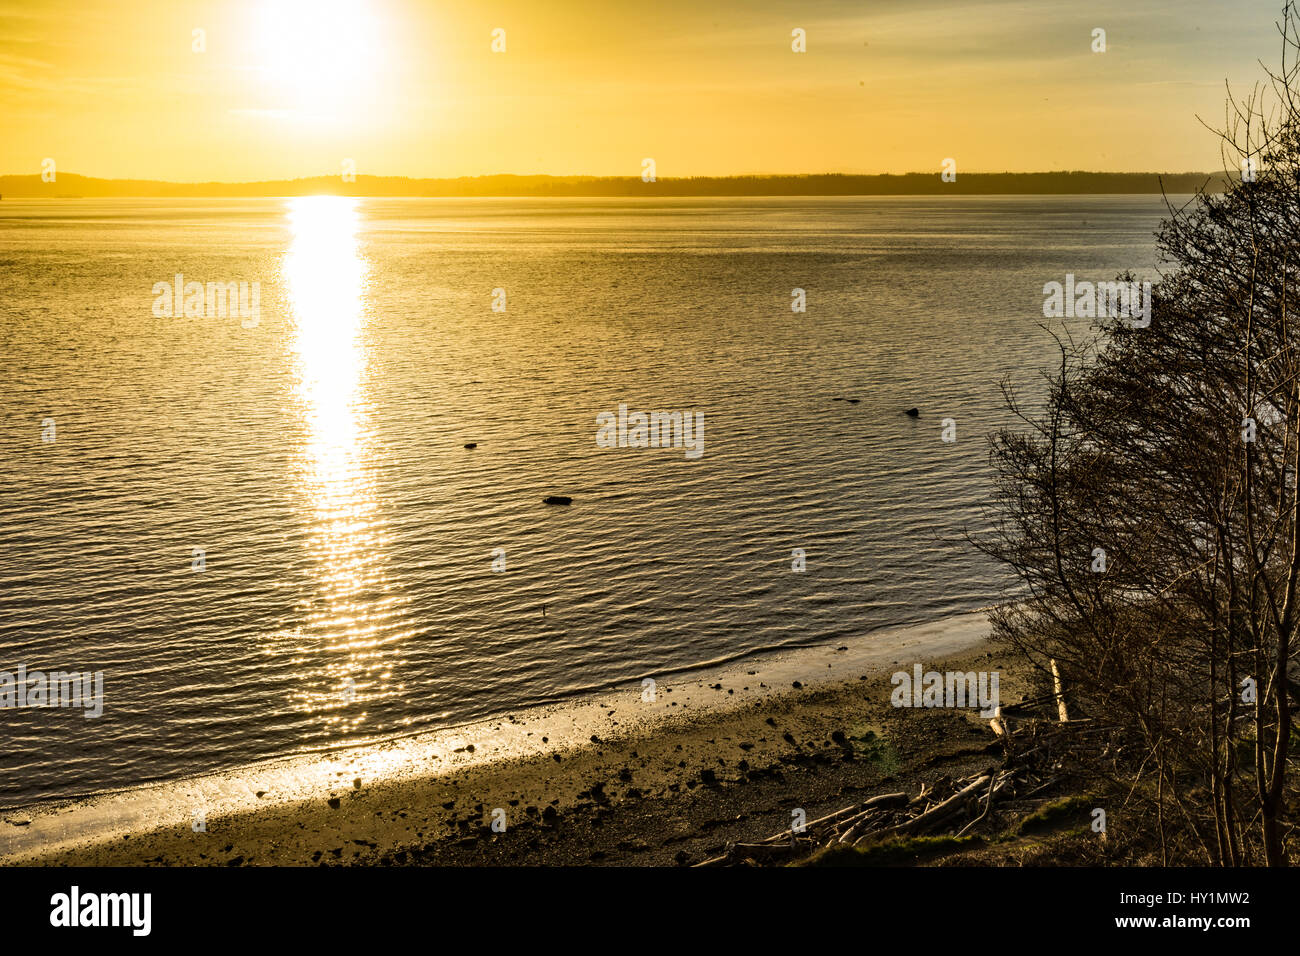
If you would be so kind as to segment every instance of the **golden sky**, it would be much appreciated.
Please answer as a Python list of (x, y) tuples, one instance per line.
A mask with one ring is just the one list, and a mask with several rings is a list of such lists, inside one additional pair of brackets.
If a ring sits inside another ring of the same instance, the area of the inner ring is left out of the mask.
[[(59, 171), (100, 177), (245, 181), (331, 174), (350, 158), (359, 174), (440, 177), (508, 172), (640, 176), (642, 158), (653, 157), (660, 177), (769, 173), (937, 171), (947, 156), (964, 172), (1051, 170), (1179, 171), (1221, 168), (1217, 144), (1195, 117), (1222, 121), (1225, 78), (1244, 91), (1276, 57), (1278, 0), (1125, 0), (1010, 2), (999, 0), (746, 0), (476, 0), (0, 0), (0, 173), (40, 173), (43, 158), (54, 158)], [(791, 51), (793, 29), (806, 31), (807, 53)], [(1092, 52), (1094, 28), (1106, 30), (1106, 53)], [(505, 52), (492, 52), (493, 29), (505, 30)], [(195, 30), (202, 30), (203, 51), (195, 52)]]

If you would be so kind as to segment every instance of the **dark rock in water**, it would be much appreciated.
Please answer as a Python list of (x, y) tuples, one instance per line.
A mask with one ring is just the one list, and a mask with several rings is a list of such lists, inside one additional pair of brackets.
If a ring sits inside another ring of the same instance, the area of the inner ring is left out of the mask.
[(328, 806), (332, 809), (339, 809), (341, 802), (339, 798), (330, 798), (327, 802)]
[(918, 418), (920, 413), (916, 407), (907, 409), (906, 413), (909, 417)]
[(572, 498), (567, 496), (552, 495), (544, 498), (544, 503), (552, 505), (570, 505), (572, 502)]
[(465, 443), (464, 448), (467, 449), (473, 449), (477, 447), (477, 443), (475, 442)]
[(846, 401), (850, 404), (858, 404), (860, 401), (860, 399), (847, 399)]

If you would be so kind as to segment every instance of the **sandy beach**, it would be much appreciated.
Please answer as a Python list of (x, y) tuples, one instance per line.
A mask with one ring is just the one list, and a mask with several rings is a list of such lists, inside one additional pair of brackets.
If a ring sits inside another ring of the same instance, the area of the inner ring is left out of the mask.
[(920, 663), (928, 669), (1000, 671), (1002, 701), (1019, 699), (1024, 676), (1007, 671), (1003, 654), (988, 644), (985, 616), (967, 614), (937, 622), (871, 634), (857, 643), (771, 654), (656, 680), (653, 696), (641, 681), (595, 695), (466, 726), (349, 751), (299, 757), (235, 771), (0, 813), (0, 862), (6, 865), (80, 865), (555, 864), (606, 863), (680, 865), (698, 862), (727, 843), (768, 836), (789, 826), (792, 810), (803, 809), (808, 817), (885, 788), (905, 789), (927, 778), (994, 761), (987, 723), (975, 710), (893, 708), (890, 674)]

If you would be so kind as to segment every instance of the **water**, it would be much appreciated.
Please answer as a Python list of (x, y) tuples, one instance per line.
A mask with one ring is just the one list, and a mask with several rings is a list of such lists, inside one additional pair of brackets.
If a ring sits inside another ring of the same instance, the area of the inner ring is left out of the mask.
[[(1032, 389), (1055, 346), (1039, 324), (1045, 281), (1152, 271), (1159, 197), (971, 197), (955, 199), (491, 200), (146, 200), (0, 203), (0, 668), (104, 671), (105, 712), (91, 721), (74, 709), (0, 709), (0, 806), (81, 794), (464, 722), (627, 680), (790, 645), (865, 640), (877, 629), (939, 618), (996, 600), (1002, 583), (995, 568), (960, 542), (988, 489), (987, 432), (1007, 422), (997, 383), (1006, 375)], [(599, 449), (596, 415), (619, 407), (705, 412), (705, 455), (692, 462), (680, 449)], [(238, 316), (155, 318), (153, 286), (180, 273), (189, 281), (260, 282), (260, 324), (246, 329)], [(957, 442), (939, 440), (943, 417), (957, 420)], [(807, 313), (791, 312), (793, 288), (807, 290)], [(806, 550), (807, 573), (791, 572), (792, 549)], [(572, 495), (571, 508), (544, 506), (548, 494)], [(506, 290), (506, 311), (493, 312), (494, 289)], [(496, 548), (505, 549), (506, 571), (491, 569)]]

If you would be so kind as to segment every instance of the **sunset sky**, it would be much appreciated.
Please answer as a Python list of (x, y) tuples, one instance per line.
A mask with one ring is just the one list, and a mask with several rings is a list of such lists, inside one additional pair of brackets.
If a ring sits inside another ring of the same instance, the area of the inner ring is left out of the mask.
[[(1093, 170), (1176, 171), (1220, 168), (1217, 144), (1195, 117), (1222, 121), (1225, 78), (1244, 91), (1277, 56), (1274, 0), (1128, 0), (1009, 2), (998, 0), (795, 0), (616, 2), (601, 0), (204, 0), (0, 0), (0, 174), (40, 173), (42, 159), (54, 157), (59, 171), (102, 177), (242, 181), (330, 174), (351, 157), (359, 174), (441, 177), (505, 172), (639, 176), (643, 157), (654, 157), (659, 177), (769, 173), (930, 171), (951, 155), (962, 171)], [(807, 53), (791, 52), (791, 30), (806, 30)], [(1108, 52), (1093, 54), (1091, 32), (1106, 29)], [(493, 28), (505, 29), (506, 52), (491, 52)], [(193, 30), (205, 30), (205, 52), (193, 52)]]

